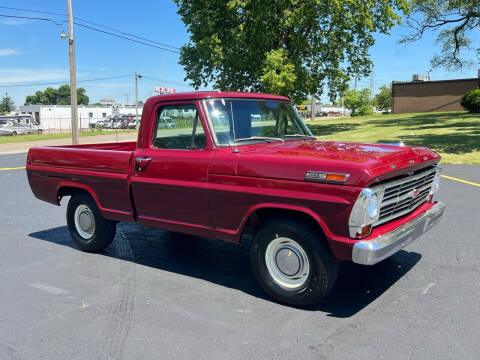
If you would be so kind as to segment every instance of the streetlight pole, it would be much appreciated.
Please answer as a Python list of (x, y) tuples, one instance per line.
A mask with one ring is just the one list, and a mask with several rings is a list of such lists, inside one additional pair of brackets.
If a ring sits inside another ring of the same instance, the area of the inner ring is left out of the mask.
[(314, 94), (312, 94), (311, 103), (311, 119), (312, 121), (315, 120), (316, 116), (316, 99)]
[(76, 78), (75, 46), (74, 45), (74, 34), (73, 17), (72, 0), (67, 0), (68, 24), (69, 57), (70, 71), (70, 84), (71, 106), (71, 116), (72, 138), (72, 144), (78, 144), (78, 118), (77, 101)]
[(135, 104), (136, 120), (138, 124), (138, 79), (143, 77), (135, 72)]

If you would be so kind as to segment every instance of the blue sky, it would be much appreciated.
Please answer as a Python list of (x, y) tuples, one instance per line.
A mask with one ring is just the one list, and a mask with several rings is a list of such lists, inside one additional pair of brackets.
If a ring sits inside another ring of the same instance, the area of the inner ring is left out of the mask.
[[(183, 69), (178, 63), (178, 55), (131, 42), (77, 26), (75, 30), (77, 65), (77, 80), (130, 75), (124, 78), (92, 82), (79, 82), (78, 86), (85, 87), (91, 103), (106, 97), (115, 99), (119, 102), (126, 102), (127, 95), (131, 103), (134, 97), (134, 71), (165, 82), (144, 78), (139, 81), (139, 96), (141, 100), (153, 95), (153, 86), (176, 87), (178, 91), (192, 90), (183, 80), (185, 75)], [(68, 31), (66, 23), (57, 25), (50, 22), (0, 18), (0, 84), (42, 83), (68, 81), (69, 76), (68, 53), (68, 43), (60, 39), (61, 30)], [(107, 0), (98, 1), (84, 0), (74, 0), (74, 16), (173, 46), (179, 47), (189, 40), (185, 27), (176, 11), (176, 5), (170, 0), (126, 2)], [(439, 51), (434, 34), (428, 34), (420, 41), (405, 46), (398, 43), (407, 28), (395, 27), (390, 36), (378, 35), (376, 43), (371, 50), (371, 57), (375, 64), (375, 88), (395, 80), (410, 80), (413, 73), (424, 73), (431, 68), (430, 61), (433, 54)], [(39, 10), (66, 14), (66, 1), (2, 0), (0, 6)], [(9, 93), (18, 105), (23, 105), (26, 96), (49, 85), (21, 87), (0, 87), (0, 94)], [(435, 68), (431, 73), (432, 80), (474, 77), (478, 74), (475, 67), (462, 72), (450, 72)], [(63, 21), (60, 16), (22, 12), (0, 8), (0, 14), (45, 17)], [(360, 88), (370, 86), (370, 79), (360, 79)], [(479, 48), (478, 37), (475, 43)]]

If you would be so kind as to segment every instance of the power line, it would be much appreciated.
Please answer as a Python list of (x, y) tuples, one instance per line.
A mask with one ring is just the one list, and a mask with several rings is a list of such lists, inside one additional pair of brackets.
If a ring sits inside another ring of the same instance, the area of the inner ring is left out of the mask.
[[(133, 42), (160, 49), (166, 51), (178, 54), (181, 52), (175, 50), (167, 49), (167, 48), (148, 43), (133, 39), (120, 35), (109, 32), (96, 28), (87, 25), (81, 24), (77, 22), (75, 25), (90, 29), (99, 32), (113, 36), (117, 37)], [(53, 19), (37, 17), (33, 17), (19, 16), (0, 14), (0, 17), (16, 18), (27, 19), (47, 21), (54, 23), (57, 25), (61, 25), (67, 21), (59, 22), (53, 20)]]
[(167, 79), (163, 79), (163, 80), (153, 77), (147, 76), (148, 75), (143, 75), (143, 78), (151, 81), (157, 83), (157, 82), (164, 83), (168, 83), (173, 85), (186, 87), (190, 87), (187, 83), (183, 82), (183, 83), (178, 82)]
[[(140, 36), (129, 33), (113, 28), (106, 26), (78, 17), (73, 18), (93, 25), (95, 25), (107, 29), (118, 32), (118, 33), (139, 39), (157, 44), (161, 46), (168, 47), (173, 49), (180, 50), (180, 48), (166, 44), (153, 40), (148, 39)], [(12, 7), (0, 6), (0, 8), (11, 10), (28, 12), (45, 14), (56, 15), (65, 17), (66, 15), (61, 13), (42, 11)]]
[(15, 18), (23, 19), (38, 20), (46, 21), (51, 22), (57, 25), (61, 25), (67, 21), (65, 20), (60, 22), (52, 19), (46, 18), (36, 17), (20, 16), (12, 15), (0, 14), (0, 17)]
[[(67, 79), (66, 81), (56, 82), (40, 83), (20, 84), (14, 84), (10, 85), (6, 84), (0, 84), (0, 87), (17, 87), (34, 86), (53, 85), (64, 84), (69, 82)], [(108, 80), (122, 78), (130, 77), (133, 75), (120, 75), (122, 76), (118, 76), (99, 78), (89, 79), (79, 80), (76, 82), (91, 82), (95, 81)]]
[(54, 15), (58, 15), (66, 17), (66, 15), (61, 13), (49, 12), (45, 11), (35, 10), (25, 9), (12, 7), (0, 6), (0, 8), (5, 9), (12, 10), (29, 12), (47, 14)]
[(77, 17), (78, 20), (91, 24), (102, 27), (103, 28), (118, 32), (121, 34), (125, 35), (139, 39), (153, 43), (157, 44), (164, 47), (168, 47), (176, 50), (180, 50), (180, 48), (149, 39), (132, 34), (124, 32), (120, 30), (109, 27), (96, 23), (80, 18)]
[(173, 50), (163, 47), (133, 39), (120, 35), (105, 31), (97, 28), (91, 27), (90, 26), (78, 23), (75, 23), (75, 25), (90, 29), (99, 32), (124, 39), (133, 42), (137, 43), (156, 48), (173, 53), (178, 54), (180, 54), (180, 51)]

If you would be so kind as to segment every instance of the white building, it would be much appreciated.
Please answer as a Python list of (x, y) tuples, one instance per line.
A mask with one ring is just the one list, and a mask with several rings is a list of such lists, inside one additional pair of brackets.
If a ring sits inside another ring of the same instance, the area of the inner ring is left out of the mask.
[[(27, 105), (23, 106), (19, 106), (19, 110), (15, 111), (16, 114), (31, 114), (44, 130), (53, 129), (59, 130), (71, 128), (71, 110), (70, 105)], [(83, 129), (88, 129), (90, 125), (100, 120), (104, 119), (113, 114), (112, 105), (78, 105), (78, 117), (79, 127)], [(135, 114), (135, 105), (118, 105), (118, 114)], [(142, 112), (142, 106), (139, 104), (138, 111), (138, 115), (140, 116)]]

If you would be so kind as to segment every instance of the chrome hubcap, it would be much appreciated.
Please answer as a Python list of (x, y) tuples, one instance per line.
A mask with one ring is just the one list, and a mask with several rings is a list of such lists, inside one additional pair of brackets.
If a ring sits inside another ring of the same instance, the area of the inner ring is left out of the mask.
[(270, 242), (265, 253), (265, 260), (268, 271), (275, 282), (283, 288), (289, 290), (293, 290), (303, 285), (307, 280), (310, 270), (308, 258), (305, 251), (298, 243), (291, 239), (282, 237), (278, 237)]
[(95, 230), (95, 222), (93, 213), (88, 206), (82, 204), (77, 207), (74, 214), (75, 226), (77, 231), (80, 236), (86, 240), (90, 239), (93, 235)]

